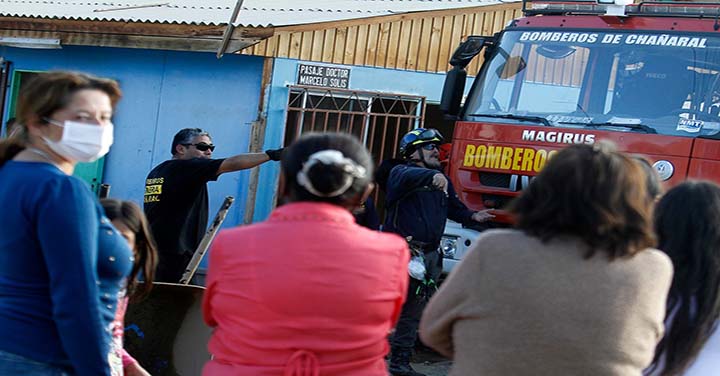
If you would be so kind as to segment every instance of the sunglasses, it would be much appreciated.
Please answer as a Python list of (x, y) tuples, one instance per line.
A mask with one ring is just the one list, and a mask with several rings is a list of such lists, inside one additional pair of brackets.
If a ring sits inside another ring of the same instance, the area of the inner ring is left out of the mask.
[(198, 144), (181, 144), (184, 146), (193, 146), (198, 150), (203, 152), (208, 150), (213, 151), (214, 151), (216, 146), (212, 144), (200, 143), (196, 143)]
[(427, 151), (438, 150), (438, 146), (435, 144), (431, 143), (429, 144), (425, 144), (421, 146), (421, 148)]

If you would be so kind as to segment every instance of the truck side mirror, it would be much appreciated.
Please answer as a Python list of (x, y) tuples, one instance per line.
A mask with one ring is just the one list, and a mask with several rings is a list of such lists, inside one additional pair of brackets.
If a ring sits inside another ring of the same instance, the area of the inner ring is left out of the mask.
[(480, 36), (469, 36), (455, 51), (450, 61), (452, 68), (447, 74), (444, 85), (441, 98), (440, 108), (445, 114), (453, 116), (457, 115), (460, 110), (460, 106), (467, 76), (467, 72), (465, 68), (475, 56), (479, 54), (487, 43), (489, 38)]
[(479, 54), (485, 45), (488, 38), (481, 36), (469, 36), (466, 40), (461, 43), (455, 51), (449, 62), (453, 67), (458, 67), (465, 68), (475, 56)]
[(467, 72), (464, 67), (453, 66), (453, 68), (447, 73), (443, 88), (441, 99), (440, 108), (445, 114), (454, 116), (458, 114), (460, 110), (460, 106), (467, 76)]

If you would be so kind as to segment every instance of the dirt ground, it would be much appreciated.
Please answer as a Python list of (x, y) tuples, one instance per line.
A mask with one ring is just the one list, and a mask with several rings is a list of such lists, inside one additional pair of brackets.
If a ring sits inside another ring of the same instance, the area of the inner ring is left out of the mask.
[(449, 372), (452, 362), (444, 357), (429, 349), (422, 346), (418, 346), (412, 359), (412, 367), (417, 371), (425, 374), (428, 376), (446, 376)]

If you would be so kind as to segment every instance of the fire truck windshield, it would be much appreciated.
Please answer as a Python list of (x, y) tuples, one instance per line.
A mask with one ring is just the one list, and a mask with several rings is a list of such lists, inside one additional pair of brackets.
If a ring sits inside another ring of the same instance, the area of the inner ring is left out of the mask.
[(466, 101), (463, 117), (469, 121), (501, 122), (527, 125), (528, 120), (543, 125), (577, 128), (589, 127), (610, 130), (651, 133), (691, 137), (716, 134), (720, 131), (720, 39), (706, 34), (680, 33), (667, 34), (631, 31), (543, 31), (506, 31), (481, 70)]

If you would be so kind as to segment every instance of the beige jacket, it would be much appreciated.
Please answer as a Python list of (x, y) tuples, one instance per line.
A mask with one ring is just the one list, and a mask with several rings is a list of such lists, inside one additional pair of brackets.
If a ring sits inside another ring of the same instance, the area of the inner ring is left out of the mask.
[(580, 240), (571, 238), (556, 239), (546, 243), (516, 230), (495, 230), (484, 232), (463, 261), (451, 274), (428, 304), (420, 323), (420, 336), (424, 342), (444, 355), (455, 358), (450, 375), (515, 376), (521, 375), (554, 376), (579, 375), (639, 375), (652, 360), (656, 344), (662, 336), (666, 297), (672, 278), (672, 263), (665, 254), (655, 249), (648, 249), (632, 257), (609, 262), (604, 253), (598, 252), (592, 259), (582, 259), (586, 248)]

